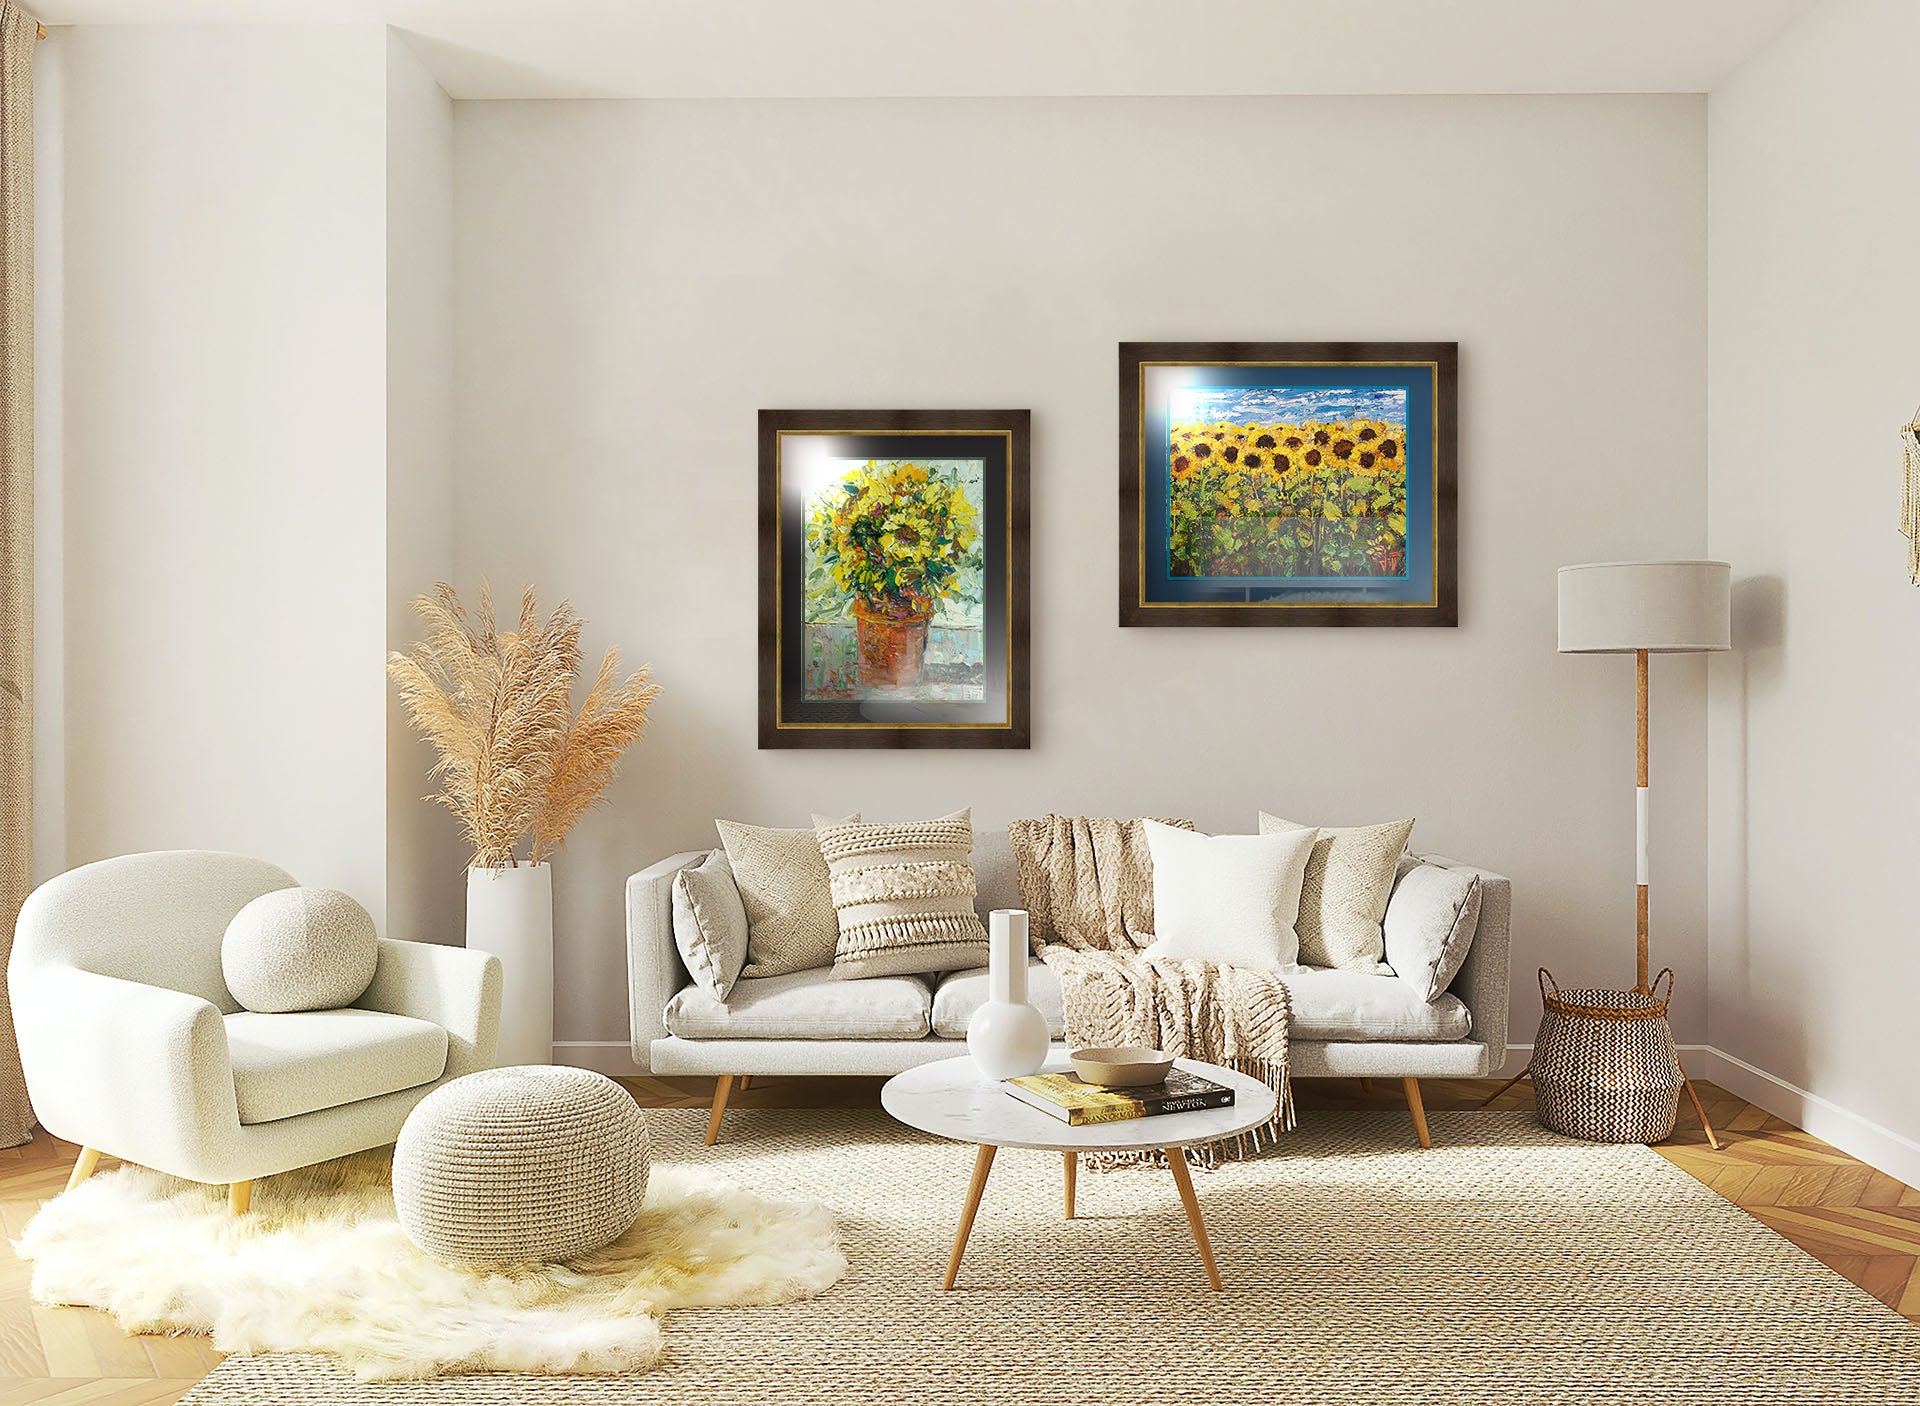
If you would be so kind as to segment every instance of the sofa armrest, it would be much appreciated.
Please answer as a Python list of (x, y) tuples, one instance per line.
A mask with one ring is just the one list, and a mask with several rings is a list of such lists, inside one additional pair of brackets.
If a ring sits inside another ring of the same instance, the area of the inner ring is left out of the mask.
[(222, 1012), (200, 996), (73, 968), (40, 967), (14, 986), (12, 1000), (18, 1043), (31, 1101), (42, 1125), (61, 1138), (188, 1179), (224, 1182), (239, 1130), (237, 1100)]
[(701, 863), (711, 850), (677, 853), (629, 877), (626, 894), (630, 1029), (633, 1059), (643, 1069), (651, 1069), (651, 1041), (667, 1036), (662, 1014), (668, 1001), (691, 981), (672, 936), (672, 891), (674, 878), (681, 870)]
[(1478, 925), (1465, 962), (1448, 989), (1468, 1006), (1472, 1019), (1472, 1036), (1487, 1046), (1490, 1062), (1488, 1073), (1497, 1073), (1506, 1056), (1509, 1034), (1511, 990), (1510, 956), (1511, 880), (1507, 877), (1465, 862), (1428, 854), (1423, 861), (1454, 870), (1478, 874), (1481, 880), (1481, 909)]
[(448, 1055), (442, 1081), (494, 1066), (501, 1009), (503, 972), (499, 959), (493, 955), (447, 945), (380, 939), (376, 972), (366, 992), (354, 1004), (357, 1008), (417, 1018), (442, 1026), (448, 1033)]

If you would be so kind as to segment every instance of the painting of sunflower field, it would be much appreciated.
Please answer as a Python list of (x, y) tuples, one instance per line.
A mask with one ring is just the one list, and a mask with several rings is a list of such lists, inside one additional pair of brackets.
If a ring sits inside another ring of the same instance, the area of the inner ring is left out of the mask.
[(1229, 386), (1182, 389), (1170, 396), (1167, 445), (1169, 574), (1176, 578), (1397, 579), (1407, 572), (1407, 395), (1401, 388)]
[(804, 696), (809, 699), (870, 699), (979, 701), (985, 694), (983, 499), (984, 464), (977, 460), (913, 460), (832, 461), (832, 471), (816, 484), (805, 501)]

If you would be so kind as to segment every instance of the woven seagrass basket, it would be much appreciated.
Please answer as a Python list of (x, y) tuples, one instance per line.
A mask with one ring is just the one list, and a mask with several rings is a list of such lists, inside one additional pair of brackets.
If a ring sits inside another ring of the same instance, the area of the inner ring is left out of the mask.
[[(1544, 966), (1538, 975), (1545, 1012), (1533, 1050), (1530, 1067), (1539, 1119), (1551, 1130), (1583, 1140), (1613, 1143), (1653, 1143), (1665, 1139), (1674, 1129), (1684, 1077), (1667, 1017), (1674, 972), (1666, 968), (1650, 984), (1652, 992), (1599, 989), (1561, 989)], [(1656, 994), (1664, 978), (1666, 994)]]

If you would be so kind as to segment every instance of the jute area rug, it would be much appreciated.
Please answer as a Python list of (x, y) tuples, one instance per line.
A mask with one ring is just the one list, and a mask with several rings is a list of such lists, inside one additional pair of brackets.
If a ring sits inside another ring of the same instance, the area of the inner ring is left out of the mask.
[(1920, 1331), (1646, 1148), (1573, 1143), (1541, 1130), (1526, 1113), (1432, 1113), (1433, 1150), (1414, 1148), (1404, 1114), (1311, 1111), (1276, 1153), (1195, 1178), (1227, 1289), (1208, 1290), (1171, 1179), (1164, 1170), (1137, 1168), (1080, 1176), (1078, 1220), (1061, 1220), (1061, 1158), (1007, 1149), (997, 1159), (956, 1290), (938, 1288), (974, 1154), (903, 1129), (876, 1111), (730, 1111), (723, 1146), (700, 1147), (701, 1113), (655, 1112), (657, 1157), (709, 1163), (763, 1195), (824, 1200), (838, 1212), (850, 1273), (819, 1299), (778, 1307), (685, 1310), (670, 1315), (661, 1367), (638, 1377), (473, 1376), (361, 1385), (321, 1357), (233, 1357), (184, 1399), (195, 1406), (284, 1402), (370, 1406), (487, 1402), (700, 1403), (704, 1406), (950, 1401), (1071, 1406), (1156, 1402), (1341, 1404), (1808, 1403), (1920, 1402)]

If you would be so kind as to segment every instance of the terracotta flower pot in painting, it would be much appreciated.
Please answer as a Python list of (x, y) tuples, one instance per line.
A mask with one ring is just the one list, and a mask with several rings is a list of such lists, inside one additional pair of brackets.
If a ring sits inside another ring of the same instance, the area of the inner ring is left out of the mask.
[(862, 687), (897, 687), (911, 685), (918, 679), (924, 659), (931, 612), (917, 611), (905, 605), (875, 607), (858, 600), (852, 606), (856, 627), (858, 677)]

